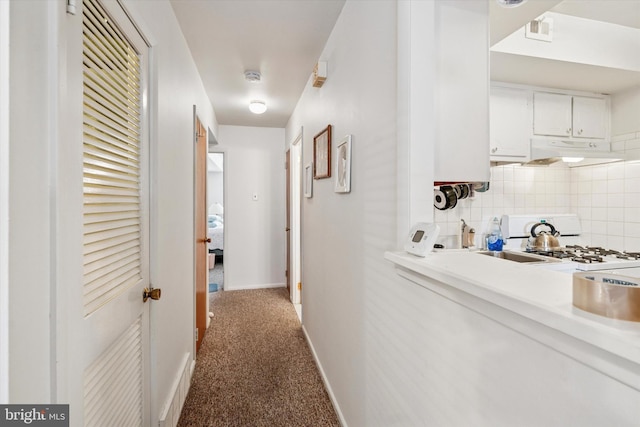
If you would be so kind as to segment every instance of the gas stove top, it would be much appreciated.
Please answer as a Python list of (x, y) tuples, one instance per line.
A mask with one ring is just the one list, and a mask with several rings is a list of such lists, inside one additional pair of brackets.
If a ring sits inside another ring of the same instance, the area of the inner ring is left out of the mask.
[[(526, 249), (526, 252), (558, 259), (563, 261), (564, 266), (559, 265), (555, 268), (560, 269), (570, 267), (580, 271), (587, 271), (604, 270), (636, 267), (640, 267), (640, 252), (630, 252), (607, 249), (601, 247), (597, 247), (574, 245), (569, 245), (564, 247), (549, 251), (532, 249)], [(569, 266), (568, 263), (576, 263)]]
[[(503, 215), (501, 221), (502, 234), (505, 239), (505, 249), (526, 252), (556, 259), (557, 262), (535, 264), (543, 268), (566, 272), (607, 270), (640, 267), (640, 252), (628, 252), (583, 245), (581, 236), (582, 230), (578, 216), (574, 214), (553, 214), (547, 215), (531, 214)], [(538, 223), (551, 223), (560, 234), (558, 240), (561, 247), (551, 251), (530, 249), (531, 230)]]

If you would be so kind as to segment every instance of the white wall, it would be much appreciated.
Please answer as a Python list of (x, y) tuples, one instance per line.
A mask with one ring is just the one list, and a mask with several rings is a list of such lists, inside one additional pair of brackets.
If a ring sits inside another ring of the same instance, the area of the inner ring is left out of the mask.
[[(9, 98), (10, 94), (9, 73), (9, 32), (10, 28), (9, 9), (9, 2), (0, 2), (0, 91), (3, 95), (0, 99), (0, 378), (9, 379), (9, 276), (8, 272), (9, 258), (9, 135)], [(5, 380), (0, 382), (0, 404), (8, 404), (9, 394), (9, 382)]]
[[(225, 233), (224, 263), (225, 269), (225, 290), (232, 290), (265, 287), (285, 286), (285, 208), (284, 129), (234, 126), (219, 126), (218, 143), (217, 148), (225, 152), (225, 162), (226, 180)], [(257, 194), (258, 199), (254, 201), (253, 194)]]
[[(311, 159), (313, 136), (328, 124), (334, 125), (334, 142), (347, 133), (353, 134), (352, 161), (352, 192), (346, 195), (333, 193), (333, 179), (314, 180), (313, 199), (303, 199), (303, 325), (342, 420), (349, 426), (488, 425), (542, 425), (562, 420), (567, 411), (578, 411), (583, 403), (567, 394), (530, 399), (522, 406), (520, 387), (535, 378), (538, 383), (525, 391), (535, 397), (547, 387), (559, 390), (573, 389), (573, 378), (537, 371), (532, 374), (512, 357), (524, 348), (539, 349), (528, 338), (509, 344), (514, 336), (501, 343), (491, 331), (485, 337), (473, 336), (487, 321), (460, 309), (459, 305), (399, 277), (383, 257), (383, 251), (396, 249), (396, 200), (401, 194), (396, 188), (397, 147), (404, 143), (395, 137), (396, 119), (396, 2), (347, 1), (320, 59), (329, 63), (328, 79), (320, 89), (307, 86), (287, 127), (286, 141), (292, 141), (303, 125), (303, 164)], [(461, 212), (480, 222), (483, 216), (509, 209), (533, 209), (540, 211), (573, 209), (573, 202), (581, 198), (571, 170), (564, 168), (492, 168), (492, 190), (446, 213), (434, 215), (456, 234)], [(592, 401), (606, 398), (607, 390), (597, 385), (581, 391)], [(569, 365), (566, 359), (551, 351), (549, 356)], [(594, 371), (586, 369), (580, 376), (594, 375)], [(484, 350), (472, 343), (481, 338)], [(516, 368), (504, 377), (505, 368)], [(546, 411), (552, 401), (555, 412)], [(467, 333), (468, 341), (456, 338)], [(489, 321), (486, 332), (496, 326)], [(522, 408), (515, 414), (509, 407)]]
[(313, 88), (308, 84), (288, 125), (286, 141), (293, 141), (303, 125), (303, 165), (312, 159), (313, 137), (329, 124), (333, 125), (333, 155), (335, 159), (335, 144), (346, 134), (352, 134), (352, 167), (351, 194), (334, 193), (335, 161), (331, 179), (314, 180), (313, 197), (302, 201), (303, 269), (302, 288), (303, 323), (344, 420), (351, 426), (372, 426), (382, 421), (375, 418), (375, 399), (388, 397), (395, 400), (371, 370), (377, 365), (378, 351), (385, 345), (377, 331), (377, 312), (388, 304), (377, 292), (394, 285), (397, 280), (392, 268), (383, 259), (383, 251), (394, 248), (396, 236), (396, 1), (363, 2), (347, 1), (322, 54), (319, 59), (328, 62), (328, 77), (322, 88)]
[[(55, 252), (64, 236), (55, 236), (56, 211), (73, 213), (56, 194), (56, 171), (67, 165), (57, 165), (57, 150), (73, 151), (73, 147), (55, 139), (59, 127), (63, 127), (55, 107), (73, 101), (67, 95), (66, 74), (57, 74), (66, 64), (64, 43), (57, 44), (57, 35), (64, 41), (67, 22), (77, 22), (78, 17), (67, 17), (63, 2), (11, 1), (11, 61), (10, 208), (9, 272), (10, 290), (10, 402), (55, 402), (66, 368), (66, 357), (73, 349), (66, 348), (63, 334), (56, 336), (56, 321), (65, 316), (63, 301), (55, 299), (68, 292), (72, 294), (76, 282), (55, 283), (56, 277), (65, 277), (55, 270), (55, 261), (69, 255)], [(194, 195), (193, 104), (205, 126), (217, 130), (214, 113), (174, 15), (169, 1), (124, 1), (142, 30), (152, 43), (151, 164), (152, 183), (151, 212), (151, 284), (162, 289), (163, 298), (155, 302), (151, 310), (152, 339), (151, 360), (152, 373), (151, 417), (154, 426), (166, 401), (170, 399), (174, 380), (180, 374), (185, 355), (192, 359), (194, 320)], [(79, 128), (68, 131), (75, 135), (82, 133)]]
[(223, 172), (208, 172), (207, 177), (207, 203), (208, 209), (212, 205), (218, 202), (224, 207), (224, 197), (223, 186), (224, 188)]
[[(51, 142), (48, 125), (51, 88), (48, 81), (50, 66), (47, 56), (48, 44), (49, 13), (55, 20), (56, 12), (38, 1), (11, 1), (10, 6), (10, 36), (11, 40), (10, 61), (11, 97), (10, 101), (9, 184), (9, 329), (10, 352), (9, 357), (9, 396), (11, 402), (50, 402), (52, 398), (52, 378), (51, 317), (53, 313), (50, 305), (52, 268), (52, 222), (50, 205), (51, 195), (49, 185)], [(32, 31), (36, 27), (43, 31)]]
[[(611, 116), (612, 136), (620, 140), (623, 135), (640, 132), (640, 86), (636, 89), (613, 94), (611, 98)], [(636, 159), (640, 158), (640, 145), (635, 145), (629, 144), (623, 148), (628, 151), (637, 150), (632, 153)]]
[(558, 13), (548, 12), (544, 15), (553, 20), (553, 42), (545, 42), (523, 37), (522, 31), (516, 31), (493, 46), (490, 51), (509, 53), (598, 66), (627, 70), (640, 71), (640, 59), (637, 54), (640, 47), (640, 42), (636, 29), (627, 26), (617, 25)]

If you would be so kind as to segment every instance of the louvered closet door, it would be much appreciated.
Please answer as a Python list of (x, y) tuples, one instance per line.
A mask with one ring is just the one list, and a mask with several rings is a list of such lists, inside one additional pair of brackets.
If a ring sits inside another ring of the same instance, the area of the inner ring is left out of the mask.
[(147, 94), (147, 46), (125, 13), (115, 1), (97, 0), (82, 0), (82, 119), (83, 123), (82, 142), (83, 275), (80, 320), (83, 330), (76, 348), (82, 348), (82, 426), (140, 426), (149, 424), (149, 364), (149, 303), (142, 303), (143, 288), (148, 287), (148, 152), (146, 116), (143, 108)]

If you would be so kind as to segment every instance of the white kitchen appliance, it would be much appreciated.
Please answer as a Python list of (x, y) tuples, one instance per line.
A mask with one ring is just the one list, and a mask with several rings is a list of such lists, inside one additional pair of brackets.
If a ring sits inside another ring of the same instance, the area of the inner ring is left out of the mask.
[(405, 251), (411, 254), (418, 256), (423, 257), (432, 250), (435, 242), (439, 234), (440, 228), (437, 224), (420, 222), (412, 227), (406, 239), (404, 247)]
[(608, 142), (598, 141), (570, 141), (554, 139), (540, 138), (533, 138), (531, 141), (531, 151), (529, 165), (548, 165), (562, 160), (569, 166), (580, 166), (612, 162), (624, 160), (624, 154), (619, 152), (611, 152), (610, 145)]
[[(506, 250), (525, 252), (553, 259), (557, 262), (543, 262), (535, 265), (543, 268), (570, 273), (582, 271), (593, 271), (623, 269), (640, 267), (640, 252), (627, 252), (619, 250), (587, 246), (581, 240), (582, 230), (578, 216), (574, 214), (561, 214), (539, 215), (534, 214), (530, 215), (502, 215), (501, 227)], [(538, 223), (551, 223), (560, 234), (558, 238), (560, 247), (555, 250), (544, 251), (528, 248), (529, 237), (532, 237), (531, 230)]]

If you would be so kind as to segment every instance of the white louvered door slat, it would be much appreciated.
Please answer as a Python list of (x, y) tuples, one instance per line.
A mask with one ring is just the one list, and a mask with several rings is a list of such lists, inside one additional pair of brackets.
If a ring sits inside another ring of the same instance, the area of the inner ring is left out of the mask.
[[(84, 95), (85, 99), (99, 99), (99, 104), (107, 108), (115, 114), (121, 117), (130, 117), (128, 104), (117, 98), (116, 95), (108, 90), (108, 85), (103, 81), (101, 76), (89, 68), (89, 66), (98, 66), (87, 61), (85, 68), (85, 91)], [(137, 122), (134, 117), (130, 125), (134, 126)]]
[(92, 140), (90, 146), (85, 147), (85, 151), (97, 157), (102, 157), (124, 165), (135, 167), (135, 160), (137, 156), (137, 153), (133, 153), (122, 149), (111, 143), (104, 143), (100, 140), (92, 138), (88, 135), (85, 135), (86, 138)]
[(147, 46), (118, 0), (83, 0), (77, 26), (82, 28), (82, 42), (77, 51), (83, 62), (75, 66), (82, 77), (82, 192), (83, 222), (77, 225), (78, 243), (82, 245), (82, 288), (77, 301), (82, 304), (79, 314), (82, 318), (83, 330), (76, 343), (85, 352), (78, 359), (82, 366), (81, 375), (82, 397), (82, 426), (141, 426), (150, 424), (149, 399), (149, 305), (142, 302), (142, 288), (149, 287), (148, 228), (148, 123), (143, 108), (147, 94)]
[(85, 382), (84, 386), (85, 394), (85, 425), (106, 426), (140, 426), (142, 422), (140, 411), (135, 409), (141, 408), (140, 395), (140, 385), (142, 381), (142, 356), (141, 321), (137, 321), (104, 353), (85, 371)]
[[(130, 158), (135, 159), (137, 155), (137, 151), (134, 151), (135, 147), (128, 146), (126, 142), (122, 142), (116, 138), (112, 138), (110, 135), (106, 135), (97, 131), (97, 130), (91, 127), (85, 125), (83, 131), (85, 135), (85, 140), (93, 140), (93, 144), (95, 147), (99, 147), (99, 143), (103, 143), (108, 144), (114, 148), (118, 147), (124, 150), (130, 150), (134, 155)], [(95, 140), (97, 140), (97, 144)]]

